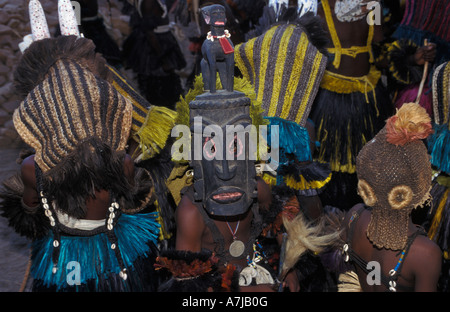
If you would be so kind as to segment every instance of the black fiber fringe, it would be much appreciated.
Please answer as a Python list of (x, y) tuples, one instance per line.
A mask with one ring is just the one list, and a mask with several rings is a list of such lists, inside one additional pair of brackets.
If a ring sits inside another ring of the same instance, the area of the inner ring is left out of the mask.
[[(159, 292), (205, 292), (209, 290), (218, 291), (221, 289), (222, 277), (217, 267), (214, 265), (211, 271), (196, 277), (182, 279), (178, 279), (175, 277), (171, 277), (160, 285), (158, 289)], [(165, 257), (172, 260), (178, 260), (186, 262), (186, 264), (190, 264), (195, 260), (199, 260), (202, 262), (208, 261), (212, 255), (211, 251), (204, 249), (202, 251), (198, 252), (175, 250), (168, 250), (161, 252), (160, 257)], [(235, 271), (232, 280), (232, 288), (234, 291), (238, 289), (238, 279)]]
[(393, 106), (385, 89), (379, 82), (375, 89), (376, 103), (373, 97), (373, 91), (368, 92), (369, 103), (366, 102), (365, 94), (359, 92), (355, 92), (347, 94), (336, 93), (322, 88), (320, 88), (311, 111), (310, 117), (316, 125), (321, 125), (321, 128), (316, 127), (316, 137), (320, 144), (319, 151), (322, 162), (330, 162), (331, 158), (338, 154), (341, 165), (347, 164), (348, 154), (348, 150), (351, 154), (351, 160), (352, 164), (356, 164), (356, 157), (366, 142), (370, 141), (384, 126), (386, 120), (394, 113)]
[(24, 190), (24, 186), (20, 174), (18, 173), (3, 181), (1, 190), (0, 191), (0, 200), (1, 198), (0, 207), (1, 215), (8, 220), (8, 225), (14, 229), (18, 234), (32, 240), (38, 239), (46, 236), (50, 228), (49, 220), (44, 214), (44, 210), (39, 208), (41, 206), (36, 207), (36, 211), (34, 213), (30, 213), (25, 210), (22, 205), (22, 198)]
[(260, 211), (262, 218), (263, 228), (264, 228), (273, 223), (278, 215), (282, 212), (287, 201), (296, 196), (294, 189), (290, 188), (284, 184), (279, 185), (272, 186), (272, 195), (273, 193), (272, 199), (269, 210), (262, 210)]
[(304, 29), (311, 43), (324, 55), (328, 55), (326, 48), (329, 40), (323, 27), (320, 17), (316, 16), (311, 12), (309, 12), (298, 18), (297, 8), (291, 7), (287, 9), (284, 5), (281, 9), (278, 18), (273, 8), (266, 6), (263, 11), (263, 13), (254, 29), (246, 33), (245, 37), (247, 41), (264, 33), (272, 27), (279, 24), (287, 24), (285, 23), (293, 24), (300, 26)]
[(306, 252), (308, 253), (303, 254), (294, 266), (299, 280), (300, 288), (300, 292), (337, 292), (337, 285), (338, 277), (333, 271), (328, 271), (326, 267), (322, 262), (321, 257), (310, 252)]
[(363, 202), (362, 198), (358, 195), (357, 191), (357, 187), (358, 179), (356, 173), (352, 174), (340, 172), (333, 172), (332, 177), (325, 187), (323, 192), (319, 194), (319, 196), (323, 205), (328, 205), (337, 207), (342, 210), (347, 211), (357, 204)]
[(278, 174), (280, 174), (283, 176), (292, 176), (295, 180), (297, 182), (301, 181), (302, 176), (307, 182), (318, 181), (323, 181), (327, 179), (331, 172), (329, 164), (325, 163), (311, 162), (305, 165), (300, 164), (293, 162), (288, 163), (290, 164), (280, 166)]
[(44, 39), (33, 42), (25, 51), (20, 60), (14, 73), (14, 86), (19, 96), (24, 98), (38, 85), (44, 80), (49, 70), (58, 60), (65, 59), (72, 60), (91, 71), (95, 76), (106, 80), (110, 80), (110, 73), (106, 66), (106, 60), (99, 54), (95, 52), (95, 45), (92, 40), (85, 38), (78, 38), (75, 36), (59, 36), (61, 37)]
[(388, 54), (387, 56), (391, 72), (398, 83), (403, 84), (412, 84), (420, 82), (422, 78), (423, 67), (411, 62), (411, 58), (417, 50), (417, 45), (411, 40), (403, 39), (398, 40), (394, 43), (398, 43), (398, 46), (394, 45), (388, 50)]
[(133, 197), (130, 191), (133, 187), (126, 177), (124, 171), (124, 152), (116, 152), (96, 138), (91, 138), (78, 145), (77, 148), (66, 157), (55, 167), (44, 174), (43, 181), (43, 187), (49, 200), (54, 201), (60, 210), (77, 219), (84, 218), (86, 213), (86, 198), (91, 197), (95, 197), (95, 190), (107, 190), (114, 194), (122, 209), (134, 209)]

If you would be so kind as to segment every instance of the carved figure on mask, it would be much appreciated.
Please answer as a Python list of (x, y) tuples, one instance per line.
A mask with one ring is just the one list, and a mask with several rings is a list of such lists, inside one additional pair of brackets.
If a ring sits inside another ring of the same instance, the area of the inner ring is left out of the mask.
[(211, 5), (203, 8), (201, 10), (206, 23), (211, 26), (210, 32), (208, 32), (207, 37), (202, 46), (202, 52), (203, 58), (201, 62), (201, 69), (204, 80), (205, 90), (209, 90), (212, 94), (216, 92), (216, 73), (218, 72), (224, 89), (230, 92), (233, 91), (234, 59), (234, 46), (230, 38), (230, 33), (224, 28), (227, 21), (225, 13), (225, 8), (221, 5)]

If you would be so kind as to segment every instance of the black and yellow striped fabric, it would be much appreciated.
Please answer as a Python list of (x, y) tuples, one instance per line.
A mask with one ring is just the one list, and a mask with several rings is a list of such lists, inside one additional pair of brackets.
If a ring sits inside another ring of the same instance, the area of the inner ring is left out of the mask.
[(112, 85), (120, 94), (130, 101), (133, 107), (131, 132), (130, 137), (139, 143), (139, 149), (132, 155), (138, 158), (137, 154), (141, 154), (140, 159), (145, 160), (153, 157), (157, 154), (165, 147), (171, 131), (175, 124), (177, 113), (171, 109), (161, 106), (152, 105), (134, 89), (120, 73), (109, 65), (108, 68), (112, 74)]
[(236, 46), (235, 51), (235, 58), (236, 64), (243, 75), (254, 87), (258, 101), (260, 101), (267, 117), (277, 117), (295, 122), (304, 127), (326, 67), (327, 59), (310, 41), (306, 32), (301, 26), (292, 24), (283, 24), (274, 26), (260, 36)]
[(53, 168), (65, 157), (69, 155), (79, 144), (88, 139), (95, 137), (107, 144), (114, 150), (120, 151), (125, 149), (131, 128), (133, 106), (110, 83), (94, 76), (91, 72), (76, 62), (67, 58), (63, 58), (57, 61), (50, 67), (44, 80), (36, 86), (20, 104), (14, 113), (13, 120), (16, 129), (23, 140), (35, 150), (35, 160), (44, 173)]

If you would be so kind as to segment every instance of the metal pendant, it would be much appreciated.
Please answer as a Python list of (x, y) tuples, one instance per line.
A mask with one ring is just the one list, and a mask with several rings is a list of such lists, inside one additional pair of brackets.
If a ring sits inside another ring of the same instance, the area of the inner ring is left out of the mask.
[(229, 248), (229, 252), (231, 256), (235, 257), (239, 257), (244, 253), (245, 247), (244, 243), (242, 241), (238, 240), (234, 240), (230, 245)]

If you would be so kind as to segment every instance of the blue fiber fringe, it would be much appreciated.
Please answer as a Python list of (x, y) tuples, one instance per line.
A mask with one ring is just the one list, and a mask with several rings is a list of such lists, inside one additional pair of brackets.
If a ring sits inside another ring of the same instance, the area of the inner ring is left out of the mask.
[(436, 168), (449, 174), (450, 172), (450, 131), (447, 124), (440, 125), (436, 124), (433, 125), (434, 133), (428, 137), (427, 146), (428, 144), (428, 150), (431, 156), (431, 164), (436, 167)]
[(310, 147), (310, 138), (307, 129), (294, 122), (277, 117), (263, 117), (269, 121), (269, 125), (267, 133), (268, 135), (268, 144), (270, 147), (270, 139), (272, 131), (271, 130), (272, 126), (278, 126), (279, 138), (280, 159), (279, 162), (284, 163), (288, 161), (287, 154), (293, 154), (298, 161), (307, 161), (312, 159)]
[[(289, 164), (291, 160), (288, 155), (291, 154), (300, 162), (312, 160), (312, 157), (310, 147), (310, 138), (307, 129), (294, 122), (277, 117), (263, 117), (269, 121), (269, 125), (267, 133), (268, 137), (267, 138), (268, 146), (271, 147), (271, 134), (278, 135), (272, 131), (272, 126), (278, 126), (279, 149), (278, 172), (285, 166)], [(280, 185), (283, 181), (283, 176), (277, 173), (277, 185)], [(272, 163), (277, 160), (271, 159)]]
[[(71, 272), (73, 268), (66, 268), (69, 262), (76, 261), (80, 264), (80, 285), (107, 280), (113, 275), (117, 275), (121, 270), (114, 251), (110, 248), (111, 244), (108, 239), (106, 233), (102, 233), (87, 237), (61, 235), (60, 252), (56, 273), (52, 273), (53, 265), (52, 259), (53, 243), (53, 233), (49, 230), (49, 235), (33, 243), (31, 274), (35, 280), (39, 280), (40, 286), (59, 291), (67, 287), (67, 274)], [(160, 227), (156, 220), (158, 212), (132, 215), (122, 214), (114, 228), (117, 239), (117, 244), (122, 256), (124, 265), (132, 275), (134, 270), (134, 262), (139, 258), (156, 257), (155, 253)]]

